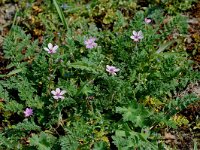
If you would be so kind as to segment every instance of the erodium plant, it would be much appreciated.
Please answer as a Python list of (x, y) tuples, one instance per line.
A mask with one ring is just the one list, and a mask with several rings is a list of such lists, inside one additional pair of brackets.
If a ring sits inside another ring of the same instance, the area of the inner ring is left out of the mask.
[(50, 54), (53, 54), (57, 52), (58, 46), (57, 45), (53, 46), (50, 42), (48, 45), (48, 49), (46, 46), (44, 49), (46, 51)]
[[(94, 24), (91, 26), (86, 23), (72, 26), (61, 36), (55, 40), (53, 34), (44, 36), (43, 44), (39, 45), (37, 40), (33, 41), (31, 35), (25, 33), (20, 27), (14, 26), (4, 41), (3, 46), (4, 56), (10, 63), (6, 67), (12, 70), (7, 74), (1, 75), (0, 86), (0, 107), (1, 119), (0, 142), (0, 149), (59, 149), (66, 150), (83, 149), (117, 149), (121, 150), (136, 149), (146, 150), (147, 149), (164, 149), (166, 146), (160, 137), (159, 129), (166, 126), (175, 128), (176, 124), (170, 119), (176, 112), (171, 107), (181, 109), (182, 99), (173, 99), (173, 95), (175, 91), (184, 89), (188, 83), (196, 80), (199, 76), (191, 67), (192, 62), (187, 59), (187, 55), (184, 49), (180, 49), (180, 43), (187, 31), (187, 27), (186, 18), (179, 16), (172, 17), (168, 22), (163, 22), (164, 18), (161, 11), (156, 11), (149, 16), (142, 12), (138, 12), (130, 23), (127, 28), (118, 32), (112, 32), (108, 30), (99, 31)], [(184, 107), (197, 100), (196, 95), (189, 95)], [(178, 35), (174, 40), (174, 34)], [(146, 19), (151, 17), (151, 21)], [(171, 40), (167, 39), (172, 36)]]

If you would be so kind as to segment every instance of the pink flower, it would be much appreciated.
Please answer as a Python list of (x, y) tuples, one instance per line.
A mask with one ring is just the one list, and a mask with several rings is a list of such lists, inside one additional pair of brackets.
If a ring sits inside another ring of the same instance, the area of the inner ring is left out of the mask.
[(145, 23), (148, 24), (151, 22), (151, 19), (145, 18)]
[(26, 108), (26, 110), (24, 112), (25, 117), (28, 117), (32, 115), (33, 113), (33, 109), (29, 108)]
[(86, 46), (86, 48), (91, 49), (97, 47), (97, 43), (95, 43), (96, 38), (93, 38), (93, 37), (89, 39), (84, 41), (84, 43)]
[(142, 39), (144, 38), (143, 35), (142, 31), (140, 30), (139, 32), (133, 31), (133, 34), (130, 38), (134, 40), (136, 42), (137, 42)]
[(115, 75), (116, 75), (116, 71), (117, 73), (120, 69), (117, 68), (113, 66), (106, 65), (106, 71), (110, 73), (108, 74)]
[(55, 91), (51, 91), (51, 92), (54, 96), (52, 97), (57, 100), (60, 98), (60, 99), (64, 99), (64, 96), (63, 95), (67, 92), (63, 90), (61, 92), (60, 88), (56, 88), (56, 90)]
[(44, 49), (46, 51), (50, 54), (52, 54), (56, 53), (56, 52), (58, 48), (58, 46), (57, 45), (53, 46), (50, 42), (48, 45), (48, 49), (46, 46)]

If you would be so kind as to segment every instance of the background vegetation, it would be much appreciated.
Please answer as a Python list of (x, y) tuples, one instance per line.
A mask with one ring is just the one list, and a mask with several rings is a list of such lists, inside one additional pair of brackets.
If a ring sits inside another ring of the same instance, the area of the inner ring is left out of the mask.
[[(194, 0), (182, 1), (158, 0), (146, 2), (139, 1), (105, 0), (79, 1), (35, 1), (16, 1), (18, 5), (9, 33), (3, 41), (3, 48), (4, 58), (9, 62), (5, 67), (11, 71), (0, 75), (0, 110), (1, 118), (0, 141), (0, 149), (37, 149), (41, 150), (56, 149), (68, 150), (83, 149), (92, 149), (96, 150), (113, 149), (125, 150), (134, 149), (170, 149), (177, 148), (177, 146), (168, 144), (165, 140), (176, 140), (171, 134), (162, 133), (165, 129), (176, 130), (180, 127), (189, 126), (189, 120), (179, 113), (191, 104), (199, 101), (199, 95), (194, 92), (190, 93), (180, 94), (188, 85), (199, 81), (199, 72), (192, 67), (195, 62), (189, 59), (184, 42), (187, 37), (188, 29), (187, 18), (179, 13), (192, 7)], [(66, 92), (63, 99), (55, 99), (53, 92), (57, 87)], [(130, 38), (134, 31), (142, 31), (143, 37), (137, 42)], [(55, 53), (49, 53), (43, 49), (48, 47), (49, 43), (59, 46)], [(114, 75), (107, 71), (107, 64), (120, 70)], [(87, 48), (86, 40), (95, 38), (95, 47)], [(194, 138), (192, 147), (197, 149), (198, 145)], [(199, 128), (198, 115), (195, 122), (195, 127)], [(27, 107), (33, 111), (27, 115)], [(145, 18), (151, 19), (150, 23), (145, 22)], [(8, 1), (1, 1), (2, 5)]]

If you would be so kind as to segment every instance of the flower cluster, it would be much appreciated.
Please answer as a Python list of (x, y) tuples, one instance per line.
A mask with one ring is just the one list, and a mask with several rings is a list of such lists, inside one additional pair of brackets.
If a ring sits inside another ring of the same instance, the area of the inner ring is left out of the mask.
[(46, 51), (50, 54), (53, 54), (57, 52), (58, 46), (57, 45), (53, 46), (50, 42), (48, 45), (48, 49), (46, 46), (44, 49)]
[[(62, 96), (67, 92), (64, 90), (59, 89), (61, 88), (56, 88), (56, 89), (51, 91), (51, 94), (53, 94), (53, 98), (56, 100), (60, 99), (64, 99), (66, 97)], [(84, 41), (84, 43), (86, 47), (86, 48), (91, 49), (97, 47), (97, 43), (95, 43), (96, 39), (97, 38), (92, 37)], [(132, 39), (136, 42), (138, 42), (144, 38), (142, 31), (140, 30), (141, 31), (136, 32), (138, 31), (132, 31), (133, 35), (129, 37)], [(49, 43), (48, 43), (48, 48), (46, 47), (44, 47), (44, 50), (48, 52), (49, 54), (53, 54), (57, 52), (58, 47), (57, 45), (53, 46), (53, 44)], [(106, 65), (106, 71), (111, 75), (116, 75), (116, 73), (120, 71), (120, 69), (115, 67), (116, 66), (112, 66)], [(24, 110), (24, 115), (25, 117), (29, 117), (29, 116), (33, 115), (33, 109), (31, 108), (26, 108), (25, 112)], [(147, 24), (149, 24), (151, 21), (151, 19), (145, 18), (144, 22)]]
[(117, 72), (121, 70), (113, 66), (106, 65), (106, 71), (110, 74), (112, 75), (116, 75), (116, 71)]
[(31, 116), (33, 113), (33, 109), (29, 108), (26, 108), (25, 112), (24, 110), (24, 116), (27, 117)]
[(54, 90), (50, 92), (54, 95), (53, 98), (57, 100), (60, 99), (64, 99), (64, 96), (63, 95), (67, 92), (64, 90), (60, 90), (60, 88), (56, 88), (55, 92)]
[(142, 39), (144, 38), (142, 31), (141, 30), (139, 32), (133, 31), (133, 33), (132, 31), (133, 35), (129, 37), (134, 40), (136, 42), (137, 42)]
[(91, 49), (97, 47), (97, 43), (95, 43), (96, 38), (92, 37), (93, 38), (89, 38), (89, 39), (84, 41), (84, 43), (86, 47), (86, 48)]

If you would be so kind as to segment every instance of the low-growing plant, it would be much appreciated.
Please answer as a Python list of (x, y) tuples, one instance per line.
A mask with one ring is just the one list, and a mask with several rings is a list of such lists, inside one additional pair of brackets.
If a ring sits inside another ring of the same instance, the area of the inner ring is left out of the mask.
[(193, 4), (198, 1), (196, 0), (152, 0), (154, 1), (150, 0), (148, 2), (154, 6), (159, 7), (161, 7), (166, 10), (168, 14), (174, 14), (185, 11), (191, 8), (192, 8)]
[[(173, 99), (173, 94), (177, 91), (184, 89), (189, 83), (198, 79), (200, 74), (192, 70), (192, 62), (187, 59), (187, 54), (184, 49), (180, 49), (180, 43), (187, 31), (187, 23), (185, 17), (178, 15), (170, 18), (166, 22), (161, 10), (156, 10), (148, 16), (142, 11), (137, 12), (126, 29), (113, 31), (109, 30), (100, 31), (95, 24), (77, 24), (67, 27), (67, 31), (55, 37), (53, 34), (44, 36), (43, 44), (39, 45), (38, 40), (34, 40), (19, 27), (14, 25), (10, 33), (5, 39), (3, 44), (4, 56), (11, 63), (6, 67), (12, 70), (10, 73), (1, 75), (0, 85), (1, 111), (2, 129), (0, 133), (0, 149), (37, 149), (41, 150), (48, 149), (97, 149), (164, 149), (166, 146), (161, 138), (160, 129), (166, 126), (176, 128), (176, 123), (170, 118), (188, 105), (198, 100), (195, 95), (188, 95), (182, 98)], [(115, 22), (120, 24), (121, 20)]]

